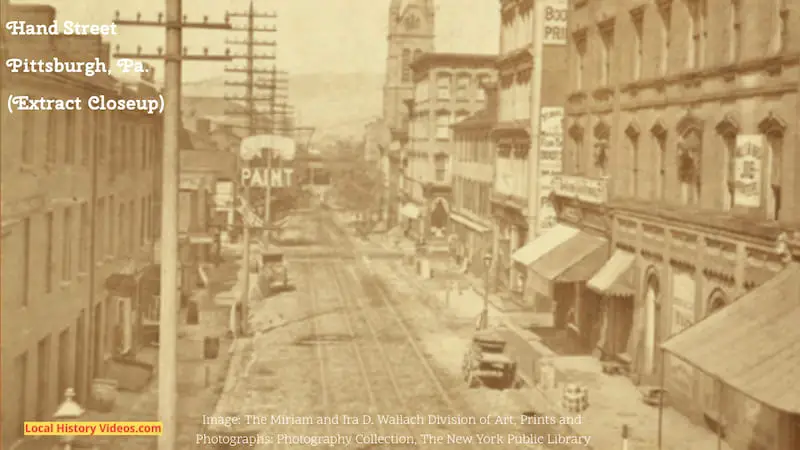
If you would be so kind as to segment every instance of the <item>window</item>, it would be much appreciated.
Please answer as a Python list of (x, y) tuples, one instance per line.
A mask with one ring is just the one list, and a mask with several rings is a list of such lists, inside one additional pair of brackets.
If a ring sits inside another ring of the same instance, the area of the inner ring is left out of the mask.
[(490, 79), (488, 75), (481, 75), (477, 77), (476, 95), (476, 99), (480, 101), (484, 101), (487, 99), (486, 95), (486, 91), (483, 87), (488, 83)]
[(447, 155), (439, 154), (435, 156), (435, 181), (440, 182), (445, 181), (446, 175), (448, 158)]
[(13, 398), (6, 403), (10, 405), (14, 405), (15, 414), (11, 414), (11, 418), (16, 425), (8, 428), (4, 427), (4, 433), (13, 434), (14, 437), (21, 438), (24, 430), (23, 424), (28, 418), (26, 413), (27, 399), (26, 394), (27, 390), (28, 360), (28, 354), (26, 352), (14, 358), (13, 375), (9, 381), (3, 381), (8, 384), (13, 379), (17, 388), (12, 391)]
[(89, 221), (89, 207), (87, 203), (83, 203), (80, 207), (79, 236), (78, 253), (79, 251), (78, 270), (80, 274), (87, 274), (89, 267), (89, 252), (90, 248), (89, 243), (90, 226)]
[(706, 0), (692, 0), (687, 3), (689, 15), (689, 28), (688, 26), (689, 37), (687, 49), (687, 69), (700, 69), (704, 64), (706, 38), (707, 34), (705, 29), (706, 25), (707, 9)]
[(582, 174), (583, 168), (582, 166), (584, 142), (583, 141), (583, 131), (577, 127), (570, 129), (570, 136), (573, 144), (574, 174)]
[(600, 31), (602, 44), (601, 55), (601, 86), (608, 86), (611, 82), (611, 76), (614, 40), (614, 32), (613, 23), (610, 23), (603, 26)]
[(772, 123), (764, 123), (762, 129), (765, 134), (769, 153), (768, 152), (769, 163), (767, 177), (767, 204), (768, 218), (771, 220), (779, 220), (780, 216), (782, 199), (781, 195), (782, 191), (782, 174), (785, 128), (781, 123), (775, 121)]
[(407, 49), (402, 49), (401, 70), (401, 82), (407, 82), (411, 81), (411, 71), (410, 66), (411, 52)]
[(75, 140), (76, 134), (75, 111), (67, 111), (65, 114), (66, 122), (65, 126), (64, 149), (65, 147), (64, 162), (67, 164), (74, 164), (75, 160), (76, 144)]
[(651, 128), (651, 132), (655, 145), (654, 151), (655, 167), (656, 170), (655, 177), (654, 189), (652, 193), (651, 198), (663, 201), (666, 197), (666, 176), (667, 150), (666, 146), (667, 140), (667, 133), (666, 128), (659, 122), (658, 122)]
[(97, 115), (95, 119), (95, 127), (94, 146), (96, 154), (96, 163), (100, 166), (104, 166), (106, 161), (106, 154), (105, 143), (106, 135), (105, 129), (107, 118), (107, 113), (101, 112), (95, 112)]
[(83, 123), (81, 145), (82, 143), (83, 150), (81, 154), (81, 164), (86, 167), (89, 167), (90, 158), (92, 154), (92, 150), (91, 146), (92, 138), (91, 134), (93, 129), (95, 126), (94, 111), (85, 111), (83, 115)]
[(54, 249), (54, 212), (47, 212), (45, 215), (45, 262), (44, 260), (45, 266), (44, 271), (45, 293), (49, 293), (52, 292), (54, 271), (53, 269)]
[(32, 238), (31, 231), (31, 218), (25, 218), (22, 223), (22, 235), (20, 236), (22, 241), (22, 279), (21, 306), (27, 306), (29, 302), (31, 279), (31, 242)]
[(633, 56), (634, 60), (632, 65), (633, 67), (633, 73), (632, 75), (634, 80), (640, 80), (642, 75), (643, 51), (643, 9), (639, 8), (632, 14), (632, 19), (634, 31), (634, 45)]
[(574, 66), (575, 76), (575, 90), (579, 91), (584, 89), (584, 82), (585, 64), (587, 48), (586, 30), (582, 30), (573, 34), (574, 38), (575, 57), (574, 61), (575, 67)]
[(735, 194), (736, 192), (734, 181), (736, 176), (736, 138), (737, 134), (735, 130), (731, 130), (721, 135), (725, 148), (723, 154), (724, 159), (722, 168), (724, 175), (723, 180), (724, 182), (723, 189), (724, 195), (723, 208), (726, 212), (733, 208), (736, 202)]
[(129, 216), (127, 221), (128, 229), (128, 251), (132, 251), (137, 248), (136, 236), (135, 232), (136, 218), (136, 204), (134, 200), (130, 200), (128, 208), (128, 212)]
[(641, 172), (639, 146), (639, 133), (637, 128), (633, 126), (629, 126), (626, 130), (626, 134), (629, 141), (632, 164), (632, 177), (631, 182), (632, 196), (636, 197), (640, 194), (639, 184), (641, 181)]
[(729, 29), (731, 34), (729, 41), (728, 63), (732, 64), (739, 60), (740, 55), (742, 40), (741, 13), (741, 0), (731, 0), (730, 17)]
[(105, 255), (105, 231), (106, 213), (105, 200), (101, 197), (97, 202), (95, 214), (95, 237), (97, 244), (96, 254), (98, 260), (102, 259)]
[(771, 42), (771, 46), (772, 54), (778, 54), (785, 51), (788, 37), (788, 28), (787, 24), (788, 20), (788, 10), (784, 4), (786, 0), (772, 0), (774, 5), (773, 22), (773, 34)]
[(723, 200), (723, 210), (728, 211), (736, 205), (736, 191), (734, 182), (736, 181), (736, 163), (737, 137), (739, 133), (739, 127), (737, 122), (731, 115), (726, 115), (724, 119), (715, 127), (722, 140), (723, 145), (722, 160), (723, 181), (722, 192), (724, 193)]
[(49, 420), (53, 414), (49, 404), (51, 392), (50, 379), (50, 367), (52, 352), (51, 353), (50, 336), (48, 335), (39, 341), (37, 348), (37, 365), (36, 369), (37, 377), (37, 399), (36, 420)]
[(45, 162), (49, 165), (57, 163), (58, 139), (58, 114), (54, 111), (49, 111), (44, 116), (47, 122), (46, 145), (46, 153)]
[(71, 268), (72, 256), (72, 228), (73, 220), (71, 208), (66, 208), (63, 213), (62, 236), (62, 280), (67, 281), (71, 279), (72, 272)]
[(107, 256), (114, 255), (116, 250), (116, 239), (115, 207), (115, 200), (113, 195), (108, 198), (107, 209), (107, 215), (108, 219), (107, 228), (107, 237), (106, 254)]
[(437, 99), (442, 100), (449, 100), (451, 92), (451, 86), (450, 84), (451, 80), (449, 76), (445, 75), (437, 77)]
[(147, 230), (147, 199), (144, 197), (140, 199), (139, 232), (139, 242), (143, 243), (148, 241)]
[(73, 382), (70, 371), (70, 353), (69, 336), (70, 338), (69, 327), (61, 332), (59, 336), (58, 353), (58, 389), (59, 397), (63, 396), (67, 389), (72, 386)]
[(35, 112), (27, 111), (22, 113), (22, 123), (21, 156), (21, 160), (23, 164), (33, 165), (36, 146), (35, 138), (36, 134), (34, 129), (35, 123)]
[(669, 3), (664, 3), (664, 6), (659, 8), (659, 13), (661, 20), (661, 35), (659, 59), (659, 75), (664, 76), (668, 74), (669, 51), (670, 45), (671, 21), (672, 9)]
[(451, 133), (450, 125), (451, 123), (451, 117), (450, 113), (446, 112), (439, 112), (436, 117), (436, 138), (441, 140), (445, 140), (450, 139)]
[(460, 100), (468, 100), (468, 91), (471, 77), (468, 75), (463, 75), (458, 77), (457, 82), (457, 87), (456, 98)]
[(702, 154), (702, 131), (697, 127), (691, 126), (683, 131), (679, 145), (679, 156), (678, 177), (681, 189), (681, 201), (683, 205), (694, 206), (699, 205), (701, 176), (700, 169), (700, 158)]
[(119, 204), (117, 224), (118, 230), (117, 255), (123, 255), (127, 249), (126, 237), (127, 237), (126, 229), (127, 225), (126, 205), (124, 202), (120, 202)]

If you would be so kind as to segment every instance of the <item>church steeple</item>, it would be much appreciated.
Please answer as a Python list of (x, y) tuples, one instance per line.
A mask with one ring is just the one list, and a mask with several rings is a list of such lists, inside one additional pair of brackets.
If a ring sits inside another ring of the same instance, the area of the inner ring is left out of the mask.
[(388, 28), (388, 51), (384, 92), (384, 118), (391, 127), (402, 128), (404, 123), (404, 117), (407, 110), (404, 104), (405, 100), (412, 98), (413, 84), (411, 78), (410, 63), (421, 54), (434, 51), (435, 19), (435, 11), (433, 0), (392, 0), (389, 7)]

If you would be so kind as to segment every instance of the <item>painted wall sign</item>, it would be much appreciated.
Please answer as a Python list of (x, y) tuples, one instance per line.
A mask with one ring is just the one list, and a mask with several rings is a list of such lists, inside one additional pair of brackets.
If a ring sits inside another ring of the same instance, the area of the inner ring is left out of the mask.
[(556, 224), (556, 212), (550, 200), (550, 196), (553, 190), (553, 184), (554, 176), (560, 174), (562, 169), (563, 133), (562, 127), (564, 112), (563, 107), (542, 107), (540, 116), (541, 120), (540, 124), (541, 136), (539, 148), (539, 189), (538, 234), (544, 233)]
[(542, 3), (544, 21), (538, 21), (543, 24), (543, 31), (544, 35), (543, 40), (544, 45), (565, 45), (567, 40), (567, 21), (568, 9), (567, 0), (547, 0)]
[(764, 137), (760, 135), (738, 135), (736, 141), (736, 146), (734, 158), (733, 188), (734, 192), (734, 205), (753, 208), (761, 206), (762, 176), (762, 164), (765, 147)]
[[(696, 283), (691, 273), (673, 268), (672, 279), (671, 334), (676, 334), (682, 331), (695, 322), (694, 308), (696, 293)], [(670, 382), (680, 388), (683, 394), (691, 396), (694, 376), (694, 368), (676, 357), (670, 355)]]
[(552, 187), (554, 193), (559, 196), (576, 199), (587, 203), (598, 204), (603, 204), (607, 202), (607, 179), (601, 178), (590, 178), (577, 176), (565, 175), (560, 174), (553, 176)]

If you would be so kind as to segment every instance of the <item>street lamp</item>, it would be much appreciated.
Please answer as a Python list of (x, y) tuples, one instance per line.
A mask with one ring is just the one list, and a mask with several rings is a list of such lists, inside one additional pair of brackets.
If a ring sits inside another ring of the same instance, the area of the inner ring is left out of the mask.
[(484, 288), (483, 309), (481, 315), (479, 326), (479, 329), (484, 329), (488, 328), (488, 316), (489, 294), (489, 273), (493, 258), (491, 253), (487, 252), (483, 257), (484, 269)]
[[(57, 409), (53, 416), (54, 419), (60, 421), (68, 421), (77, 419), (83, 415), (85, 411), (74, 399), (76, 394), (73, 388), (68, 388), (65, 392), (65, 400)], [(62, 441), (64, 444), (64, 450), (71, 450), (75, 437), (74, 435), (69, 435), (69, 434), (62, 437)]]

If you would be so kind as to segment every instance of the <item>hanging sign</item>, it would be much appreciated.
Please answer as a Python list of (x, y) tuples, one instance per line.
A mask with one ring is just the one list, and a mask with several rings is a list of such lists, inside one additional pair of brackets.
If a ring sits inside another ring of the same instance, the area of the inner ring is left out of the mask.
[(735, 206), (754, 208), (760, 207), (761, 201), (762, 171), (762, 160), (765, 148), (763, 135), (738, 135), (736, 141), (736, 147), (734, 156), (733, 191), (733, 201)]

